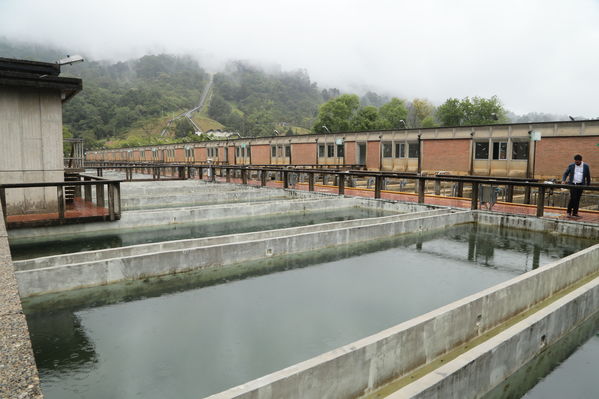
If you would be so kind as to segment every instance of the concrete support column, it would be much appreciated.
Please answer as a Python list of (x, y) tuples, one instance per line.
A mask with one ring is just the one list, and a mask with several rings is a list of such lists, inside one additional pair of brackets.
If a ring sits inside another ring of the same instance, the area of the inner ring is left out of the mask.
[(479, 184), (477, 183), (472, 183), (471, 203), (471, 209), (474, 210), (478, 209), (479, 186)]
[(425, 201), (425, 190), (426, 182), (424, 179), (420, 179), (417, 181), (418, 193), (418, 203), (423, 204)]
[(538, 189), (537, 202), (536, 216), (538, 217), (542, 217), (544, 213), (544, 205), (545, 191), (545, 187), (539, 187)]
[(374, 198), (381, 198), (381, 190), (383, 177), (379, 175), (378, 174), (375, 178), (375, 189)]
[(435, 195), (440, 195), (441, 193), (441, 181), (437, 180), (434, 183), (434, 189)]

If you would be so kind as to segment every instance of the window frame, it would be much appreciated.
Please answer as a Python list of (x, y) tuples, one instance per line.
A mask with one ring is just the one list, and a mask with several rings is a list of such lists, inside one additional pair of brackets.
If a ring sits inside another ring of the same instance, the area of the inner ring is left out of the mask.
[[(474, 159), (477, 160), (489, 160), (490, 152), (490, 145), (488, 140), (486, 141), (475, 141), (474, 146)], [(479, 157), (478, 153), (479, 145), (487, 147), (482, 149), (486, 152), (486, 157)]]
[[(530, 146), (530, 142), (528, 141), (512, 141), (512, 145), (511, 158), (513, 160), (521, 161), (525, 161), (529, 159)], [(514, 156), (518, 154), (515, 151), (515, 145), (522, 145), (523, 143), (526, 147), (526, 149), (524, 153), (524, 157), (516, 157)]]
[(393, 146), (391, 141), (384, 141), (386, 142), (381, 142), (381, 153), (383, 158), (392, 158), (393, 156)]
[(406, 143), (404, 142), (397, 142), (395, 143), (394, 144), (394, 149), (395, 153), (394, 154), (394, 158), (406, 158)]
[(335, 156), (335, 144), (330, 143), (328, 144), (327, 145), (327, 157), (330, 158), (334, 158)]
[[(493, 146), (492, 156), (491, 160), (507, 160), (508, 154), (508, 142), (506, 141), (494, 141), (492, 142)], [(503, 158), (501, 155), (503, 150)]]
[[(407, 149), (408, 151), (407, 158), (412, 159), (419, 159), (420, 154), (420, 150), (419, 145), (417, 142), (409, 142), (407, 143), (408, 147)], [(416, 156), (412, 156), (412, 151), (414, 148), (417, 153)]]

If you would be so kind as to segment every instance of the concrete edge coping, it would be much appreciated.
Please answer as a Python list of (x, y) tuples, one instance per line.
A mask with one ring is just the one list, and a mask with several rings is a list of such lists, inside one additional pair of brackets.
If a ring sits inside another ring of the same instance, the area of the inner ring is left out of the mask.
[[(415, 381), (386, 397), (390, 399), (397, 399), (411, 397), (416, 397), (446, 379), (451, 379), (456, 372), (471, 364), (484, 355), (496, 351), (501, 344), (518, 335), (530, 331), (531, 327), (541, 322), (557, 311), (562, 310), (569, 304), (576, 301), (582, 296), (594, 290), (599, 289), (599, 276), (553, 302), (487, 340), (476, 346), (430, 373)], [(538, 354), (544, 346), (550, 346), (563, 336), (575, 329), (578, 324), (599, 310), (584, 309), (588, 311), (584, 318), (576, 320), (576, 324), (564, 329), (563, 334), (546, 341), (542, 345), (538, 345), (534, 355)], [(508, 377), (517, 370), (511, 369), (504, 377)], [(495, 386), (485, 387), (489, 390)], [(525, 358), (527, 362), (533, 358)]]
[[(453, 213), (449, 210), (441, 209), (439, 210), (425, 210), (420, 212), (386, 216), (374, 218), (366, 218), (335, 222), (329, 222), (320, 224), (243, 233), (237, 233), (211, 237), (205, 237), (140, 244), (121, 247), (86, 251), (13, 261), (16, 271), (22, 271), (38, 269), (43, 267), (35, 267), (35, 264), (52, 263), (52, 266), (43, 266), (45, 267), (64, 266), (72, 264), (85, 263), (76, 259), (93, 257), (95, 261), (99, 261), (173, 250), (172, 251), (196, 248), (208, 245), (218, 245), (209, 243), (213, 241), (224, 241), (217, 244), (225, 244), (240, 243), (262, 239), (285, 237), (302, 233), (319, 232), (335, 229), (343, 229), (349, 227), (354, 227), (419, 218), (427, 216), (435, 216)], [(125, 249), (134, 252), (124, 256), (117, 254)], [(186, 245), (185, 248), (179, 247)]]
[[(180, 248), (169, 250), (162, 250), (140, 254), (136, 254), (128, 256), (122, 256), (114, 258), (102, 259), (70, 264), (52, 266), (26, 270), (19, 270), (15, 272), (17, 275), (30, 272), (50, 270), (65, 267), (83, 266), (88, 265), (115, 260), (142, 258), (143, 257), (164, 254), (170, 254), (197, 249), (210, 249), (235, 245), (256, 243), (260, 243), (266, 240), (272, 240), (313, 235), (324, 233), (329, 233), (345, 231), (352, 229), (358, 229), (366, 227), (388, 225), (416, 220), (421, 220), (445, 217), (451, 215), (458, 215), (469, 214), (468, 210), (463, 212), (445, 213), (437, 215), (430, 215), (423, 217), (417, 217), (388, 221), (382, 223), (378, 222), (369, 224), (345, 227), (338, 227), (329, 229), (287, 234), (267, 238), (253, 237), (247, 240), (212, 244), (189, 248)], [(267, 232), (277, 232), (280, 230), (271, 230)], [(88, 250), (88, 254), (95, 252)], [(252, 235), (256, 233), (244, 233)], [(226, 236), (218, 236), (217, 239)], [(401, 215), (395, 215), (391, 217), (396, 217)], [(377, 237), (373, 239), (382, 238), (383, 237)], [(369, 220), (367, 219), (357, 219), (360, 220)]]
[[(365, 351), (377, 343), (400, 333), (424, 324), (464, 306), (515, 285), (532, 277), (568, 263), (572, 260), (595, 251), (599, 252), (599, 244), (595, 245), (556, 261), (545, 265), (541, 268), (533, 270), (494, 286), (465, 297), (421, 315), (371, 335), (283, 369), (274, 372), (216, 394), (209, 396), (204, 399), (218, 399), (235, 398), (243, 394), (247, 394), (278, 381), (282, 381), (300, 373), (308, 372), (313, 368), (326, 362), (338, 360), (343, 356), (357, 350)], [(480, 333), (487, 331), (494, 327), (490, 327), (486, 330)], [(550, 293), (547, 297), (554, 293)], [(382, 387), (378, 386), (374, 389)]]
[[(534, 231), (547, 231), (551, 233), (567, 235), (566, 229), (570, 227), (578, 230), (585, 229), (593, 230), (599, 232), (599, 224), (595, 223), (574, 221), (549, 218), (539, 218), (533, 215), (521, 214), (516, 214), (501, 212), (478, 210), (472, 210), (476, 218), (490, 218), (501, 219), (505, 218), (509, 220), (521, 220), (527, 223), (527, 229)], [(567, 228), (559, 228), (565, 226)], [(550, 228), (551, 225), (554, 228)]]
[[(162, 216), (169, 214), (175, 218), (188, 215), (194, 212), (207, 212), (217, 210), (234, 210), (238, 208), (268, 208), (274, 203), (282, 203), (275, 200), (257, 203), (221, 204), (202, 206), (187, 206), (168, 208), (147, 209), (141, 210), (131, 210), (122, 213), (121, 220), (114, 222), (96, 222), (92, 223), (49, 227), (17, 229), (8, 231), (9, 239), (34, 239), (44, 236), (62, 236), (76, 234), (72, 231), (75, 227), (82, 232), (97, 232), (108, 231), (116, 229), (123, 229), (134, 228), (137, 226), (129, 226), (130, 221), (137, 220), (143, 216), (147, 216), (158, 215)], [(302, 198), (285, 201), (283, 205), (288, 206), (292, 206), (296, 204), (313, 205), (323, 204), (322, 209), (328, 209), (333, 202), (333, 198)], [(347, 202), (349, 207), (355, 206), (356, 200), (352, 198), (343, 198), (336, 201)], [(165, 223), (157, 224), (141, 224), (137, 227), (147, 227), (160, 225)], [(239, 217), (237, 216), (216, 218), (213, 220), (217, 220)], [(320, 209), (316, 207), (311, 209)]]

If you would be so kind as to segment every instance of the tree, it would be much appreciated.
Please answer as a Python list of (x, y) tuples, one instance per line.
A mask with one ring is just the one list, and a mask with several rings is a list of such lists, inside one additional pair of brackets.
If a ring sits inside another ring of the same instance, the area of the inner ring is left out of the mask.
[(408, 118), (407, 116), (408, 125), (413, 128), (423, 127), (422, 122), (428, 117), (434, 117), (435, 109), (434, 105), (427, 100), (423, 99), (416, 98), (412, 102), (408, 108)]
[(437, 109), (437, 117), (443, 126), (452, 126), (477, 125), (503, 123), (508, 121), (506, 112), (498, 98), (494, 96), (488, 99), (477, 97), (470, 98), (466, 97), (461, 100), (450, 98)]
[(210, 100), (210, 104), (208, 110), (208, 114), (212, 119), (221, 121), (225, 121), (229, 118), (231, 111), (231, 107), (227, 101), (219, 94), (215, 94)]
[(360, 103), (358, 96), (354, 95), (345, 94), (330, 100), (320, 106), (319, 112), (313, 130), (320, 133), (324, 133), (327, 131), (322, 127), (325, 126), (332, 132), (346, 132), (351, 130), (352, 124), (352, 120), (358, 111)]
[(175, 122), (175, 137), (178, 138), (183, 138), (190, 135), (194, 134), (194, 128), (190, 122), (187, 118), (181, 118)]
[(436, 115), (439, 120), (443, 126), (460, 126), (461, 122), (465, 117), (460, 100), (455, 98), (449, 98), (442, 105), (438, 107)]
[(389, 101), (389, 98), (385, 96), (381, 96), (374, 92), (368, 91), (361, 99), (361, 104), (364, 106), (371, 106), (380, 107), (384, 104)]
[(368, 106), (362, 108), (358, 110), (355, 116), (352, 120), (351, 126), (353, 131), (361, 131), (374, 130), (380, 128), (379, 112), (377, 108), (373, 106)]
[(380, 119), (380, 129), (396, 129), (402, 127), (404, 127), (400, 121), (402, 120), (405, 122), (407, 119), (408, 112), (403, 100), (396, 98), (392, 98), (390, 101), (380, 107), (379, 111)]

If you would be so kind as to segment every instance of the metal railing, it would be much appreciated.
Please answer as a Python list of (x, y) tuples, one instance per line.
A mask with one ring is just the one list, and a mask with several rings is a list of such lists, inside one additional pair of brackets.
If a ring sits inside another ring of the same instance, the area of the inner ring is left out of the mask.
[[(281, 182), (284, 189), (298, 183), (307, 183), (309, 191), (315, 191), (315, 187), (320, 180), (324, 185), (334, 189), (337, 194), (344, 195), (348, 187), (374, 191), (374, 198), (381, 198), (382, 192), (405, 193), (411, 188), (417, 197), (417, 202), (423, 204), (427, 196), (448, 197), (470, 201), (470, 209), (479, 209), (482, 198), (482, 187), (486, 186), (500, 189), (503, 202), (536, 207), (536, 215), (542, 217), (549, 198), (558, 189), (571, 189), (572, 185), (566, 185), (541, 182), (536, 179), (476, 176), (438, 175), (418, 175), (413, 173), (380, 172), (356, 170), (314, 169), (294, 167), (290, 168), (285, 165), (275, 167), (230, 165), (179, 165), (167, 164), (158, 166), (154, 165), (144, 167), (152, 169), (152, 179), (133, 178), (134, 170), (143, 173), (144, 166), (95, 166), (100, 177), (104, 169), (118, 169), (125, 170), (127, 181), (144, 180), (157, 180), (166, 178), (185, 179), (193, 178), (204, 179), (215, 182), (219, 181), (232, 182), (235, 178), (243, 184), (250, 184), (254, 182), (261, 186), (266, 186), (268, 181), (273, 178)], [(599, 186), (577, 186), (577, 188), (599, 194)], [(389, 188), (394, 184), (398, 186), (399, 190)], [(448, 196), (445, 192), (449, 188), (451, 192)], [(327, 177), (333, 177), (332, 183)]]

